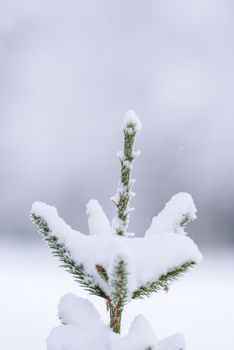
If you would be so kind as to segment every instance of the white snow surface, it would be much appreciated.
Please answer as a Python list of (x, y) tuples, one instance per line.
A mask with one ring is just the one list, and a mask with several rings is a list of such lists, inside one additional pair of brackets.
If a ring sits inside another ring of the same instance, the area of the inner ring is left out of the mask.
[(71, 255), (78, 265), (82, 263), (88, 273), (93, 275), (99, 279), (95, 268), (96, 264), (102, 265), (110, 275), (117, 258), (122, 258), (127, 264), (129, 276), (129, 295), (137, 289), (148, 282), (152, 282), (175, 267), (191, 260), (197, 263), (200, 262), (202, 257), (197, 246), (189, 237), (171, 232), (158, 234), (153, 236), (140, 238), (127, 238), (114, 235), (86, 235), (74, 230), (59, 217), (56, 208), (37, 201), (32, 208), (33, 213), (45, 219), (51, 231), (51, 234), (56, 236), (61, 243), (65, 244)]
[(175, 334), (160, 341), (158, 350), (183, 350), (186, 348), (185, 339), (183, 335), (179, 334)]
[(101, 206), (97, 200), (93, 199), (91, 199), (87, 204), (87, 208), (86, 212), (88, 216), (88, 220), (89, 234), (92, 235), (99, 235), (111, 234), (111, 226), (107, 217)]
[(50, 334), (47, 340), (47, 350), (133, 350), (145, 350), (150, 347), (155, 350), (185, 350), (184, 340), (182, 336), (177, 334), (171, 337), (159, 341), (156, 337), (152, 328), (147, 320), (141, 315), (136, 316), (132, 323), (128, 334), (123, 337), (117, 334), (113, 333), (109, 327), (103, 323), (93, 305), (86, 299), (81, 298), (71, 294), (66, 294), (61, 300), (59, 304), (59, 314), (62, 320), (67, 322), (65, 325), (53, 329)]
[[(122, 335), (126, 335), (134, 318), (139, 314), (143, 314), (150, 323), (158, 339), (162, 339), (178, 332), (185, 334), (187, 350), (208, 350), (233, 349), (234, 339), (233, 329), (234, 309), (233, 297), (234, 291), (234, 252), (231, 245), (225, 247), (221, 247), (217, 250), (208, 250), (203, 247), (204, 253), (204, 261), (197, 267), (173, 284), (168, 293), (162, 292), (153, 294), (151, 298), (133, 301), (127, 304), (124, 310), (122, 320)], [(0, 243), (0, 254), (2, 261), (0, 265), (1, 287), (0, 307), (1, 311), (0, 325), (1, 335), (0, 348), (6, 350), (46, 350), (46, 339), (50, 330), (54, 327), (60, 325), (57, 316), (57, 305), (62, 295), (71, 292), (81, 297), (89, 299), (95, 306), (104, 322), (108, 325), (108, 316), (104, 300), (90, 295), (80, 287), (66, 271), (58, 266), (57, 260), (40, 240), (35, 239), (36, 245), (20, 241), (10, 240), (10, 233), (6, 242), (2, 239)]]
[(123, 121), (123, 125), (122, 126), (123, 130), (129, 130), (129, 125), (132, 124), (135, 126), (135, 129), (137, 132), (141, 130), (142, 126), (142, 124), (139, 118), (133, 110), (128, 110), (130, 111), (126, 112), (125, 117)]
[(155, 217), (154, 217), (150, 226), (145, 235), (147, 237), (152, 236), (159, 233), (168, 232), (172, 232), (180, 234), (187, 234), (184, 230), (184, 225), (181, 225), (181, 223), (185, 217), (189, 221), (196, 219), (196, 214), (197, 210), (191, 195), (189, 193), (185, 193), (181, 192), (173, 196), (166, 204), (162, 211)]
[(86, 329), (85, 332), (81, 331), (77, 326), (71, 325), (63, 326), (54, 328), (51, 332), (47, 340), (47, 350), (103, 350), (107, 349), (106, 347), (105, 340), (106, 340), (103, 334), (95, 333), (89, 333), (89, 329)]

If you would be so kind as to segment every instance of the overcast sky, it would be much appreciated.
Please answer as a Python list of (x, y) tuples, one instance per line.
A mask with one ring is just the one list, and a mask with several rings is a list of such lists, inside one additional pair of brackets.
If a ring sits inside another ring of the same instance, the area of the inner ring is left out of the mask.
[(122, 143), (121, 124), (125, 111), (133, 108), (142, 120), (143, 128), (138, 138), (136, 148), (142, 151), (134, 170), (136, 198), (132, 204), (135, 208), (130, 229), (142, 236), (151, 219), (170, 197), (178, 191), (187, 191), (191, 193), (198, 207), (198, 221), (188, 227), (198, 242), (211, 245), (234, 243), (233, 235), (234, 219), (233, 161), (234, 100), (233, 96), (234, 66), (233, 26), (234, 6), (232, 0), (160, 0), (98, 1), (56, 0), (46, 1), (0, 0), (0, 155), (1, 163), (0, 182), (1, 190), (0, 219), (2, 236), (37, 242), (35, 230), (28, 218), (32, 202), (39, 199), (55, 206), (68, 223), (86, 233), (85, 205), (90, 198), (98, 198), (111, 219), (115, 212), (109, 197), (115, 193), (118, 180), (119, 166), (116, 154)]

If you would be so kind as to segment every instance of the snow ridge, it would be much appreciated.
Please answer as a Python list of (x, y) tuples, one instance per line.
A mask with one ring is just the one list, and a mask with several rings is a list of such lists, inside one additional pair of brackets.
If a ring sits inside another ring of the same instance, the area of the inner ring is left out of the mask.
[(58, 306), (60, 318), (66, 324), (55, 328), (51, 331), (47, 341), (47, 350), (133, 350), (145, 350), (150, 348), (154, 350), (185, 350), (185, 344), (183, 336), (179, 334), (160, 340), (157, 339), (152, 328), (147, 320), (141, 315), (136, 316), (132, 323), (128, 334), (123, 337), (117, 334), (113, 333), (109, 327), (102, 322), (94, 306), (87, 299), (83, 299), (72, 294), (68, 294), (63, 296)]

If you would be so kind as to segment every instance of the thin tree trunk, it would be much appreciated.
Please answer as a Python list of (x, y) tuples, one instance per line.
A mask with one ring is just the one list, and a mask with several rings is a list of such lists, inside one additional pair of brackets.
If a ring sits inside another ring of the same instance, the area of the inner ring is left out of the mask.
[(122, 310), (119, 308), (118, 307), (114, 308), (111, 306), (110, 307), (110, 326), (113, 331), (114, 332), (120, 334), (121, 328), (121, 322)]

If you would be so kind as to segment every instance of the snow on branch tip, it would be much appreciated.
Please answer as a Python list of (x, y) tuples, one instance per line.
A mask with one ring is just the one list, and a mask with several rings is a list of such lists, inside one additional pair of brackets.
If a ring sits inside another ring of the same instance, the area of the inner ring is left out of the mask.
[(128, 110), (130, 111), (126, 112), (122, 127), (124, 131), (130, 134), (132, 133), (136, 133), (142, 129), (142, 125), (141, 121), (134, 111), (132, 110)]

